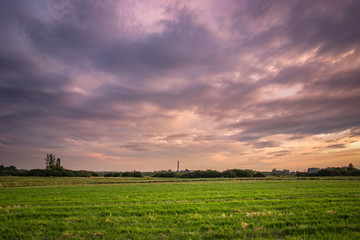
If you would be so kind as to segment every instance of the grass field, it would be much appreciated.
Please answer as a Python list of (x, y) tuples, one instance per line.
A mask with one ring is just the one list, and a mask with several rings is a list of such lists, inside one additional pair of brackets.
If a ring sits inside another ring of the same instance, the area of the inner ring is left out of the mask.
[(51, 178), (19, 177), (0, 177), (0, 239), (7, 239), (256, 239), (360, 239), (360, 178), (315, 179), (311, 180), (292, 179), (274, 180), (224, 180), (148, 179), (100, 178)]

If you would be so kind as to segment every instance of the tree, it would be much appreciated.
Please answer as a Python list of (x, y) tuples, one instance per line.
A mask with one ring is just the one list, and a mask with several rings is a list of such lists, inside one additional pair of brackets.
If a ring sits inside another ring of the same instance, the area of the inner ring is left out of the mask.
[(236, 176), (235, 172), (232, 170), (227, 170), (223, 172), (222, 173), (223, 177), (228, 178), (235, 178)]
[(133, 173), (133, 177), (144, 177), (142, 173), (138, 171), (134, 171)]
[(352, 163), (350, 163), (347, 168), (349, 171), (354, 170), (355, 169)]
[(17, 168), (15, 166), (11, 165), (8, 167), (8, 170), (13, 172), (17, 170)]
[(260, 172), (256, 172), (254, 175), (254, 177), (266, 177), (266, 175), (264, 173)]
[[(45, 158), (43, 159), (45, 159), (46, 169), (53, 169), (55, 168), (55, 164), (57, 163), (55, 155), (51, 154), (47, 154)], [(59, 160), (59, 165), (60, 163), (60, 158)]]
[(61, 168), (61, 159), (59, 158), (56, 159), (55, 168)]

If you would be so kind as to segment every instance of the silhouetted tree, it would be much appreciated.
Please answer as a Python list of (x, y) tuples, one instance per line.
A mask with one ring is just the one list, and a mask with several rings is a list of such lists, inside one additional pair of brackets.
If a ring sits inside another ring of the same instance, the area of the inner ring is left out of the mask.
[(176, 173), (175, 172), (161, 171), (162, 172), (157, 172), (152, 176), (157, 177), (169, 178), (176, 177)]
[(350, 163), (347, 168), (350, 172), (351, 171), (355, 169), (352, 163)]
[(55, 167), (56, 160), (55, 155), (51, 154), (47, 154), (45, 158), (43, 159), (45, 159), (46, 169), (50, 169), (49, 170), (56, 168)]
[(264, 173), (260, 172), (256, 172), (254, 175), (254, 177), (266, 177), (266, 175)]
[(223, 172), (222, 173), (223, 177), (228, 178), (235, 178), (236, 176), (235, 172), (232, 170), (227, 170)]
[(142, 173), (138, 171), (134, 171), (132, 176), (135, 177), (143, 177), (143, 174)]
[(61, 168), (61, 159), (59, 158), (56, 159), (55, 168)]

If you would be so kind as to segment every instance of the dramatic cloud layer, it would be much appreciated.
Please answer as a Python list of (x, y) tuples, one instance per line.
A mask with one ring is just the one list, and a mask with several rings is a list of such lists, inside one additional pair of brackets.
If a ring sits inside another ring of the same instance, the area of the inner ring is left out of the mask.
[(4, 0), (0, 9), (0, 163), (25, 168), (43, 168), (43, 156), (49, 152), (61, 157), (66, 168), (97, 170), (146, 170), (175, 169), (178, 159), (183, 169), (207, 169), (248, 168), (260, 170), (279, 168), (302, 170), (307, 167), (341, 166), (351, 163), (360, 168), (360, 40), (360, 2), (355, 0), (323, 1), (195, 1), (24, 1)]

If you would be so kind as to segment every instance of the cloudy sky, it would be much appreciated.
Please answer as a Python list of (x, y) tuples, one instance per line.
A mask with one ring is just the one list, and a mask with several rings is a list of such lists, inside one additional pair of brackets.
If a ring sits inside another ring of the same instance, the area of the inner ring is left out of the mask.
[(52, 153), (61, 158), (64, 168), (95, 170), (146, 170), (176, 169), (176, 162), (180, 161), (181, 168), (226, 170), (232, 168), (264, 170), (279, 169), (303, 170), (309, 167), (343, 166), (351, 163), (360, 168), (360, 0), (340, 0), (263, 1), (253, 0), (229, 1), (225, 0), (153, 1), (60, 1), (36, 0), (30, 1), (2, 0), (0, 13), (0, 163), (26, 169), (44, 168), (45, 153)]

